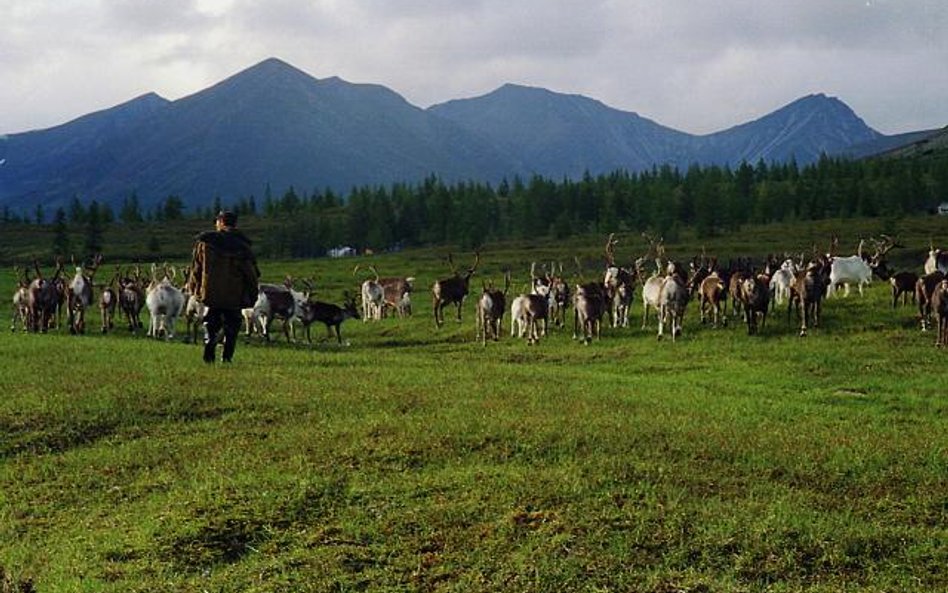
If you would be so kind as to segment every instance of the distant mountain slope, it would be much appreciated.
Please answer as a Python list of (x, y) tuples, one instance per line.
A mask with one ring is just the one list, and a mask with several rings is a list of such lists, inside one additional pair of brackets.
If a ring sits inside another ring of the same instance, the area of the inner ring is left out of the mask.
[(836, 154), (853, 145), (879, 139), (882, 135), (870, 127), (840, 100), (820, 94), (801, 98), (778, 110), (759, 119), (723, 131), (698, 138), (695, 147), (695, 152), (698, 162), (735, 165), (743, 161), (754, 163), (760, 160), (767, 162), (784, 162), (794, 159), (800, 164), (814, 162), (823, 154)]
[[(318, 80), (278, 60), (270, 59), (196, 94), (165, 105), (137, 121), (124, 126), (102, 142), (92, 143), (83, 154), (70, 154), (68, 160), (92, 173), (59, 175), (64, 162), (51, 147), (69, 140), (52, 130), (9, 136), (0, 145), (0, 157), (8, 160), (0, 170), (0, 202), (22, 198), (25, 192), (42, 194), (49, 204), (63, 203), (74, 195), (115, 203), (135, 190), (145, 206), (174, 193), (189, 203), (206, 204), (218, 195), (229, 199), (254, 193), (260, 196), (268, 182), (276, 192), (293, 185), (304, 191), (329, 187), (343, 191), (355, 186), (417, 180), (435, 171), (450, 180), (487, 177), (500, 178), (507, 170), (508, 158), (500, 156), (497, 150), (451, 123), (426, 113), (383, 86), (351, 84), (336, 78)], [(34, 168), (21, 167), (27, 155), (38, 163)], [(81, 139), (85, 136), (70, 123), (69, 131)], [(117, 108), (102, 113), (120, 120)]]
[(919, 131), (882, 137), (875, 140), (854, 145), (842, 152), (843, 156), (859, 159), (877, 156), (912, 156), (923, 153), (927, 150), (948, 148), (948, 127), (939, 129)]
[(429, 111), (457, 123), (472, 132), (480, 134), (509, 153), (517, 155), (523, 169), (545, 175), (578, 177), (588, 170), (597, 173), (621, 169), (638, 170), (682, 158), (691, 136), (657, 124), (634, 113), (617, 110), (584, 96), (559, 94), (543, 89), (508, 84), (482, 97), (452, 101), (430, 107)]
[(260, 196), (268, 184), (278, 195), (291, 186), (306, 192), (328, 187), (344, 193), (353, 187), (418, 181), (433, 173), (450, 182), (470, 179), (495, 183), (505, 176), (539, 174), (556, 178), (606, 173), (619, 169), (635, 171), (665, 164), (677, 166), (796, 160), (800, 165), (815, 161), (822, 153), (840, 154), (853, 145), (864, 146), (887, 141), (840, 100), (822, 95), (807, 96), (759, 119), (712, 134), (698, 136), (671, 129), (632, 112), (617, 110), (591, 98), (510, 84), (480, 97), (452, 101), (421, 110), (384, 86), (349, 83), (337, 78), (317, 79), (277, 59), (268, 59), (196, 94), (171, 102), (152, 93), (51, 129), (0, 136), (0, 204), (29, 212), (40, 202), (50, 211), (76, 197), (117, 205), (134, 191), (146, 208), (174, 193), (190, 207), (205, 206), (218, 196), (227, 202), (252, 194)]
[(57, 192), (69, 196), (113, 173), (113, 166), (120, 155), (115, 153), (115, 147), (136, 130), (166, 109), (170, 102), (152, 92), (112, 108), (83, 116), (65, 124), (53, 128), (0, 137), (0, 159), (4, 160), (0, 170), (0, 203), (13, 197), (32, 203), (48, 203), (50, 195)]
[(817, 160), (822, 153), (833, 154), (853, 144), (881, 138), (881, 134), (870, 128), (841, 101), (821, 95), (804, 97), (758, 120), (705, 136), (697, 136), (667, 128), (633, 113), (618, 111), (586, 97), (553, 93), (546, 90), (506, 85), (498, 90), (478, 98), (454, 101), (432, 106), (430, 110), (490, 139), (521, 158), (527, 169), (544, 174), (581, 174), (585, 169), (597, 173), (622, 168), (637, 170), (665, 163), (686, 167), (692, 164), (738, 164), (743, 161), (787, 161), (792, 158), (803, 164)]

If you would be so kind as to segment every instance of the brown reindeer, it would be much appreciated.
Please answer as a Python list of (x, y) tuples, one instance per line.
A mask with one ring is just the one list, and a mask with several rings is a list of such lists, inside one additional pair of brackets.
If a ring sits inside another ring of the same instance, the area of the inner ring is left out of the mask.
[(825, 294), (828, 281), (825, 272), (826, 265), (823, 258), (813, 258), (803, 270), (796, 275), (788, 302), (788, 324), (790, 317), (790, 313), (796, 304), (801, 323), (800, 337), (807, 337), (809, 327), (817, 327), (820, 320), (822, 301)]
[(931, 297), (931, 303), (932, 311), (937, 321), (936, 347), (943, 347), (948, 346), (948, 279), (943, 278), (933, 289)]
[(931, 319), (933, 311), (933, 306), (932, 299), (935, 289), (946, 277), (941, 271), (936, 270), (919, 278), (916, 283), (915, 293), (918, 309), (920, 326), (922, 331), (927, 331), (931, 324)]
[(893, 308), (897, 308), (901, 296), (902, 305), (905, 306), (910, 298), (914, 302), (916, 297), (915, 288), (919, 278), (916, 273), (908, 271), (902, 271), (891, 275), (889, 281), (892, 287), (892, 304)]
[(310, 326), (315, 322), (320, 322), (324, 324), (327, 330), (328, 338), (332, 339), (334, 332), (338, 343), (343, 344), (341, 336), (341, 324), (347, 319), (359, 319), (360, 315), (354, 296), (345, 291), (343, 306), (330, 303), (308, 300), (301, 304), (300, 319), (302, 324), (305, 329), (305, 333), (308, 343), (312, 343), (310, 332)]
[(498, 341), (502, 330), (502, 320), (506, 310), (506, 301), (510, 286), (510, 275), (508, 271), (505, 275), (505, 281), (503, 290), (495, 289), (492, 284), (485, 283), (481, 296), (477, 303), (476, 316), (476, 337), (482, 341), (485, 346), (488, 339)]
[(411, 298), (411, 293), (413, 290), (414, 277), (382, 277), (377, 280), (383, 290), (383, 316), (386, 316), (388, 310), (393, 310), (398, 317), (410, 317), (412, 313)]
[(120, 274), (120, 269), (116, 267), (115, 272), (109, 282), (102, 287), (99, 299), (99, 306), (101, 317), (101, 329), (102, 333), (106, 333), (114, 328), (114, 317), (117, 309), (119, 297), (116, 287)]
[(712, 327), (717, 327), (720, 320), (723, 325), (727, 326), (727, 317), (722, 310), (722, 305), (727, 303), (725, 302), (727, 291), (725, 285), (718, 272), (714, 270), (701, 281), (698, 291), (699, 298), (701, 321), (702, 324), (706, 323), (709, 313), (712, 321)]
[(564, 327), (566, 323), (566, 315), (571, 299), (571, 293), (569, 284), (564, 277), (562, 264), (557, 265), (551, 265), (552, 272), (550, 275), (550, 309), (549, 314), (551, 323), (558, 327)]
[(769, 278), (764, 274), (746, 276), (740, 284), (740, 298), (749, 335), (755, 335), (765, 324), (770, 301)]
[(475, 251), (473, 264), (462, 277), (449, 253), (448, 261), (453, 270), (453, 276), (436, 281), (432, 287), (434, 317), (437, 328), (442, 327), (444, 322), (444, 308), (450, 304), (455, 304), (457, 312), (457, 321), (461, 322), (461, 310), (463, 302), (469, 291), (470, 279), (475, 272), (478, 265), (480, 256), (479, 252)]
[(601, 321), (607, 307), (606, 293), (595, 283), (576, 285), (574, 300), (574, 324), (573, 339), (577, 339), (581, 334), (583, 343), (588, 345), (594, 337), (600, 339)]
[(118, 290), (119, 306), (126, 318), (129, 331), (136, 332), (144, 326), (141, 320), (141, 312), (145, 304), (145, 283), (140, 266), (136, 265), (133, 269), (126, 270), (125, 274), (119, 276), (118, 283)]
[(63, 268), (63, 263), (61, 259), (57, 259), (55, 272), (52, 277), (48, 279), (44, 278), (38, 262), (34, 260), (34, 269), (37, 275), (31, 282), (28, 288), (29, 328), (31, 332), (47, 332), (50, 326), (54, 322), (61, 298), (61, 294), (58, 288), (60, 278)]
[(618, 241), (614, 238), (614, 234), (610, 234), (605, 247), (606, 269), (603, 282), (608, 312), (612, 327), (628, 327), (630, 310), (634, 292), (635, 272), (616, 264), (614, 248)]

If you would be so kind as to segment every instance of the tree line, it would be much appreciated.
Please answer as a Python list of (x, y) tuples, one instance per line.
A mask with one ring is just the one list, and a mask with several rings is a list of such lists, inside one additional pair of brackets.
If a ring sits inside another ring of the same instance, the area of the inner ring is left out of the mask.
[[(257, 241), (263, 257), (316, 257), (339, 245), (379, 251), (411, 246), (453, 243), (473, 249), (489, 241), (538, 237), (566, 238), (574, 234), (649, 230), (672, 241), (683, 228), (693, 228), (699, 236), (707, 237), (739, 230), (743, 225), (794, 220), (880, 216), (893, 217), (930, 211), (948, 199), (948, 152), (931, 158), (855, 160), (827, 158), (801, 168), (794, 163), (723, 166), (693, 166), (684, 171), (667, 165), (640, 172), (617, 171), (597, 176), (588, 173), (578, 180), (543, 177), (503, 179), (497, 186), (477, 181), (447, 183), (433, 175), (418, 183), (354, 188), (345, 197), (324, 189), (302, 194), (292, 187), (276, 197), (267, 186), (260, 207), (253, 195), (225, 205), (220, 198), (190, 212), (179, 196), (170, 196), (145, 213), (134, 194), (122, 202), (117, 214), (94, 200), (85, 205), (77, 199), (67, 208), (58, 208), (52, 219), (56, 254), (63, 251), (68, 228), (84, 227), (87, 254), (101, 249), (102, 229), (109, 225), (198, 218), (210, 220), (213, 212), (227, 206), (243, 217), (261, 218), (271, 230)], [(5, 208), (0, 224), (46, 224), (42, 212), (37, 212), (34, 220), (12, 216)]]

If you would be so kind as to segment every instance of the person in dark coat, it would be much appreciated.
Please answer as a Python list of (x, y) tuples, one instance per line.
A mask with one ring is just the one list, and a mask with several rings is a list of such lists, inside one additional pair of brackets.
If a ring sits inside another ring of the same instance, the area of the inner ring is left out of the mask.
[(206, 334), (203, 358), (206, 363), (215, 362), (215, 351), (219, 333), (223, 330), (223, 346), (222, 361), (232, 362), (242, 318), (241, 309), (253, 306), (256, 300), (260, 273), (248, 238), (236, 228), (237, 218), (235, 213), (228, 211), (220, 211), (215, 220), (216, 230), (202, 233), (196, 238), (188, 282), (187, 290), (207, 307), (204, 322)]

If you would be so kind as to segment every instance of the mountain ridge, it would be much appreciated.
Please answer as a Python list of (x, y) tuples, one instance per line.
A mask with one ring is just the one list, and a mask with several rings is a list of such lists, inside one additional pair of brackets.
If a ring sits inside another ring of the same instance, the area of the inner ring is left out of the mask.
[(576, 176), (623, 170), (637, 171), (664, 164), (682, 167), (698, 164), (734, 165), (743, 162), (796, 160), (800, 165), (858, 144), (866, 145), (885, 137), (871, 128), (841, 100), (818, 93), (805, 96), (757, 119), (709, 134), (697, 135), (676, 130), (635, 113), (614, 108), (592, 98), (509, 82), (480, 97), (451, 100), (422, 109), (382, 84), (352, 83), (335, 76), (319, 79), (277, 58), (269, 58), (193, 94), (171, 101), (151, 92), (48, 129), (0, 136), (0, 204), (25, 210), (39, 204), (52, 208), (76, 197), (116, 204), (134, 192), (146, 207), (174, 194), (190, 206), (205, 205), (216, 197), (232, 200), (264, 192), (264, 188), (347, 191), (353, 187), (420, 181), (433, 173), (448, 182), (470, 180), (492, 182), (517, 175)]

